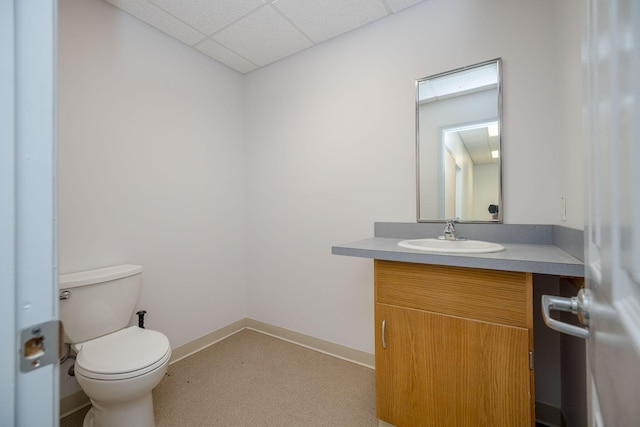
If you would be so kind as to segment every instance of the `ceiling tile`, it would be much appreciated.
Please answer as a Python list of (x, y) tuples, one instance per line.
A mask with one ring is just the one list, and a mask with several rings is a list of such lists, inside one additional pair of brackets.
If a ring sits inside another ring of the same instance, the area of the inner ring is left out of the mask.
[(278, 13), (269, 6), (266, 6), (245, 17), (211, 37), (226, 47), (236, 52), (243, 57), (260, 66), (265, 65), (312, 46), (310, 41)]
[(105, 0), (113, 5), (130, 14), (140, 20), (154, 27), (170, 36), (179, 40), (188, 45), (192, 45), (204, 39), (206, 36), (159, 8), (145, 0)]
[(205, 34), (210, 35), (240, 18), (255, 9), (265, 4), (263, 0), (179, 0), (149, 0)]
[(279, 0), (272, 5), (279, 10), (296, 26), (316, 43), (326, 40), (386, 16), (387, 12), (380, 0)]
[(208, 56), (220, 62), (241, 73), (247, 73), (258, 68), (258, 66), (248, 61), (221, 45), (209, 39), (207, 39), (193, 47)]
[(421, 2), (425, 0), (105, 0), (146, 23), (240, 72), (245, 73), (298, 52), (318, 43), (349, 31)]
[(385, 0), (387, 4), (391, 9), (394, 13), (414, 5), (420, 3), (425, 0)]

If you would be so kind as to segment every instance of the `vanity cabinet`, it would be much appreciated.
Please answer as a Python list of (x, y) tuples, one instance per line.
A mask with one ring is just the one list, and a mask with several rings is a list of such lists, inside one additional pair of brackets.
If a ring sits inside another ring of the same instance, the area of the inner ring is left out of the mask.
[(533, 345), (532, 274), (527, 273), (375, 260), (375, 348), (377, 417), (397, 427), (430, 426), (532, 426), (534, 422), (534, 398), (532, 360)]

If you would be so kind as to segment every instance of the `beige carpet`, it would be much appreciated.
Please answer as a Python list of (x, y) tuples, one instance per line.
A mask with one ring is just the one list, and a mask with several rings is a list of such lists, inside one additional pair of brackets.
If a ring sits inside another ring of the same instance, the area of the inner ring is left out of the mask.
[[(243, 330), (224, 340), (170, 366), (164, 379), (154, 390), (154, 407), (157, 427), (216, 426), (232, 427), (277, 426), (309, 426), (378, 427), (375, 415), (375, 375), (373, 370), (250, 330)], [(81, 426), (86, 409), (61, 419), (60, 427)]]

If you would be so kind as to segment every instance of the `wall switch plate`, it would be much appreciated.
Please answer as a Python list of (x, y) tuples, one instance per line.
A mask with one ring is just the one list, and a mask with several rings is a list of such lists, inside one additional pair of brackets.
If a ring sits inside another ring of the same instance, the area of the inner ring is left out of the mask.
[(560, 199), (560, 211), (561, 221), (566, 222), (566, 198), (565, 196), (561, 196)]

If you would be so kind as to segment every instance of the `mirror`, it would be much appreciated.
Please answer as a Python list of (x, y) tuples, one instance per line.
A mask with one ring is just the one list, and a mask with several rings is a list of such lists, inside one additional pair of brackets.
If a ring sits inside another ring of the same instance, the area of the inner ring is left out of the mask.
[(416, 85), (417, 194), (417, 222), (432, 222), (455, 218), (460, 222), (502, 222), (503, 208), (502, 202), (501, 123), (501, 59), (496, 59), (417, 80)]

